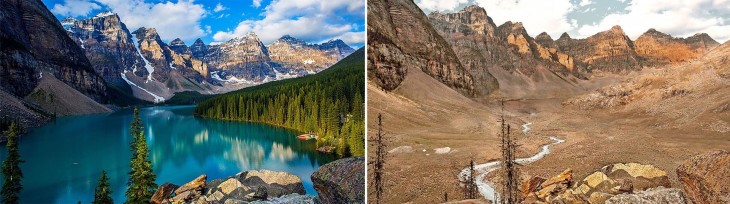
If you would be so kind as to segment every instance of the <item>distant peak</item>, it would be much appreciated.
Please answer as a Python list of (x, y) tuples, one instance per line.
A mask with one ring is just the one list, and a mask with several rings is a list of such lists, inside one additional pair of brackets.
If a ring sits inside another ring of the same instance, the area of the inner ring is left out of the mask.
[(67, 17), (69, 18), (66, 18), (61, 21), (62, 25), (72, 25), (79, 20), (76, 19), (71, 17)]
[(249, 38), (258, 38), (258, 37), (255, 32), (249, 32), (245, 35)]
[(566, 32), (565, 32), (559, 37), (559, 41), (561, 39), (566, 39), (564, 40), (571, 39), (571, 36)]
[(471, 5), (466, 7), (465, 7), (460, 11), (465, 12), (478, 12), (486, 14), (486, 10), (484, 8), (477, 5)]
[(287, 34), (283, 36), (274, 42), (281, 42), (291, 44), (305, 44), (307, 43), (299, 39), (293, 37)]
[(618, 32), (623, 33), (623, 28), (622, 30), (621, 26), (618, 25), (614, 25), (610, 30), (614, 32)]
[(182, 46), (180, 45), (184, 46), (185, 44), (186, 43), (179, 38), (177, 38), (172, 41), (170, 43), (171, 46)]
[(102, 12), (101, 12), (95, 15), (95, 17), (103, 18), (104, 17), (117, 15), (117, 14), (111, 11), (104, 11)]
[(198, 38), (198, 40), (197, 38), (193, 45), (205, 45), (205, 44), (202, 39)]
[(548, 40), (552, 41), (552, 37), (548, 34), (545, 32), (543, 32), (539, 34), (536, 37), (536, 39), (541, 40)]
[(672, 37), (668, 34), (663, 33), (653, 28), (652, 28), (648, 30), (641, 36), (651, 36), (665, 38), (670, 38)]

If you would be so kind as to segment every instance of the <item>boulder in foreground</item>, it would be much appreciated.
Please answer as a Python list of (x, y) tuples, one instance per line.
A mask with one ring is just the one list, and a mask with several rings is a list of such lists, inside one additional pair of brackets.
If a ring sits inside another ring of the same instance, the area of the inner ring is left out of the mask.
[(687, 160), (681, 165), (676, 170), (678, 177), (688, 199), (695, 203), (730, 203), (730, 151), (716, 151), (701, 155), (695, 156)]
[(351, 158), (340, 159), (324, 165), (317, 169), (311, 176), (315, 188), (318, 193), (319, 199), (322, 203), (364, 203), (365, 185), (365, 161), (364, 157), (355, 157)]

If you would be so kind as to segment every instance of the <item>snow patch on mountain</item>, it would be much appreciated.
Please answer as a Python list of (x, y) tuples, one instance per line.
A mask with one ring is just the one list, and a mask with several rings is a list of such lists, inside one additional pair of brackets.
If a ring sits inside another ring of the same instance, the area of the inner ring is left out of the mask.
[(302, 62), (306, 65), (313, 64), (315, 63), (315, 60), (311, 59), (307, 59)]
[(129, 85), (136, 87), (145, 92), (151, 95), (154, 99), (154, 103), (158, 103), (166, 101), (165, 100), (164, 98), (157, 95), (141, 87), (129, 80), (126, 76), (127, 70), (124, 70), (123, 74), (122, 72), (121, 75), (122, 79), (126, 81)]
[(237, 77), (233, 76), (227, 79), (223, 79), (218, 73), (218, 71), (213, 71), (209, 73), (211, 77), (212, 78), (219, 81), (231, 83), (235, 83), (239, 84), (241, 83), (254, 85), (256, 82), (251, 81), (244, 79), (238, 79)]
[(96, 16), (95, 14), (95, 18), (101, 18), (114, 15), (116, 14), (110, 11), (105, 11), (100, 13), (99, 12)]
[(80, 45), (82, 49), (86, 49), (85, 48), (84, 40), (80, 38), (78, 38), (80, 42)]
[(146, 83), (150, 81), (154, 80), (152, 73), (154, 72), (154, 68), (151, 64), (144, 56), (141, 52), (141, 50), (139, 47), (139, 39), (134, 35), (132, 35), (132, 38), (136, 49), (138, 53), (143, 60), (145, 64), (145, 67), (149, 74), (146, 81), (144, 82)]

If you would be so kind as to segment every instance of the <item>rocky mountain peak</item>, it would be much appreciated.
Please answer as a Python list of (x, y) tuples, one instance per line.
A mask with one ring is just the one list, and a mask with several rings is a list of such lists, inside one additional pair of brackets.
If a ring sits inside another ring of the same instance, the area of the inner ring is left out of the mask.
[(645, 36), (647, 37), (660, 38), (673, 38), (669, 35), (658, 31), (653, 28), (652, 28), (648, 30), (643, 34), (639, 37)]
[(64, 19), (61, 22), (62, 25), (65, 25), (70, 24), (72, 25), (79, 20), (75, 19), (77, 18), (68, 17)]
[(614, 25), (610, 30), (610, 31), (615, 33), (624, 35), (624, 32), (622, 28), (618, 25)]
[(169, 45), (170, 49), (179, 54), (191, 54), (191, 49), (186, 45), (184, 41), (183, 41), (179, 38), (177, 38), (172, 41), (171, 41)]
[(251, 40), (260, 41), (257, 35), (255, 34), (257, 33), (252, 32), (248, 32), (246, 35), (247, 39)]
[(352, 49), (345, 42), (340, 39), (333, 39), (323, 43), (322, 42), (322, 47), (331, 47), (344, 48), (348, 48)]
[(463, 8), (460, 12), (464, 12), (475, 13), (482, 14), (486, 16), (487, 14), (486, 10), (484, 8), (477, 5), (471, 5)]
[(203, 39), (198, 38), (193, 44), (192, 46), (203, 46), (207, 45), (201, 40)]
[(535, 39), (538, 41), (541, 41), (552, 42), (553, 40), (550, 35), (545, 32), (543, 32), (538, 35), (537, 35)]
[(508, 21), (498, 27), (498, 29), (503, 35), (507, 35), (511, 34), (528, 36), (529, 35), (521, 22), (514, 22)]
[(94, 16), (96, 17), (103, 18), (103, 17), (116, 16), (118, 17), (119, 16), (115, 13), (111, 11), (104, 11), (99, 13), (98, 14)]
[(492, 20), (487, 14), (486, 10), (478, 6), (474, 5), (466, 7), (455, 13), (440, 13), (436, 12), (432, 13), (428, 16), (433, 26), (437, 31), (445, 33), (460, 33), (467, 34), (474, 33), (482, 35), (486, 35), (490, 37), (494, 37), (496, 26)]
[(709, 47), (715, 47), (720, 45), (720, 44), (706, 33), (698, 33), (688, 38), (685, 40), (689, 43), (703, 43), (707, 45)]
[(558, 40), (562, 41), (565, 40), (570, 40), (572, 39), (570, 35), (566, 32), (565, 32), (562, 34), (561, 35)]
[(174, 39), (174, 40), (170, 42), (170, 46), (186, 46), (185, 42), (180, 39), (181, 38), (178, 38)]
[(299, 39), (293, 37), (289, 35), (285, 35), (283, 36), (272, 43), (272, 44), (279, 43), (284, 43), (292, 45), (306, 45), (307, 43)]
[(192, 57), (196, 58), (197, 59), (203, 59), (208, 52), (208, 48), (206, 44), (199, 38), (188, 48), (190, 48)]

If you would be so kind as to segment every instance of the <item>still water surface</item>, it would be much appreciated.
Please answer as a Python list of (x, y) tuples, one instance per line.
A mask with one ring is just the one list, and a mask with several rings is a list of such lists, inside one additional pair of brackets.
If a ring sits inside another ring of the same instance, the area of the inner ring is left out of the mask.
[[(309, 176), (321, 165), (334, 160), (334, 156), (318, 153), (315, 149), (315, 141), (301, 141), (296, 139), (297, 132), (260, 123), (229, 122), (192, 117), (193, 106), (145, 107), (139, 110), (141, 116), (158, 185), (169, 182), (181, 185), (204, 173), (208, 175), (208, 181), (219, 178), (226, 178), (242, 171), (254, 169), (264, 169), (289, 172), (302, 178), (307, 194), (317, 195)], [(123, 202), (128, 177), (130, 152), (128, 144), (130, 140), (129, 125), (132, 120), (132, 111), (127, 109), (112, 113), (58, 118), (55, 122), (33, 130), (20, 141), (21, 156), (26, 162), (21, 165), (25, 178), (22, 182), (24, 188), (21, 194), (21, 203), (90, 203), (93, 199), (94, 188), (102, 170), (106, 170), (110, 180), (115, 203)], [(7, 154), (4, 145), (0, 152), (0, 158), (5, 159)]]

